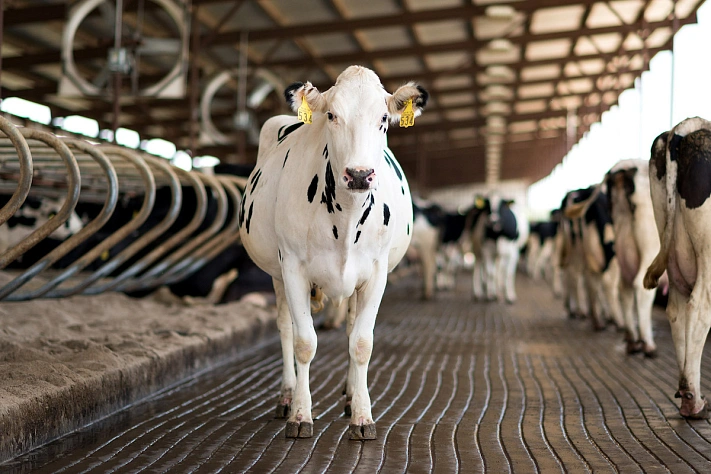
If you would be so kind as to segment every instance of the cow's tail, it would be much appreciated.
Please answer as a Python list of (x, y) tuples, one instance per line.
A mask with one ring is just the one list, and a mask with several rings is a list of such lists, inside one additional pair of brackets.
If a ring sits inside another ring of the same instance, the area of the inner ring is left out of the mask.
[(589, 198), (583, 201), (567, 206), (564, 211), (565, 216), (570, 219), (575, 219), (580, 218), (585, 215), (590, 206), (595, 202), (602, 189), (602, 183), (595, 186)]
[(665, 176), (666, 208), (664, 229), (660, 243), (660, 250), (645, 274), (643, 283), (646, 289), (656, 288), (662, 275), (666, 269), (670, 250), (676, 210), (677, 193), (678, 155), (680, 142), (686, 135), (700, 129), (706, 129), (711, 130), (711, 122), (705, 120), (698, 117), (694, 117), (685, 120), (676, 125), (669, 134), (666, 145), (666, 165)]

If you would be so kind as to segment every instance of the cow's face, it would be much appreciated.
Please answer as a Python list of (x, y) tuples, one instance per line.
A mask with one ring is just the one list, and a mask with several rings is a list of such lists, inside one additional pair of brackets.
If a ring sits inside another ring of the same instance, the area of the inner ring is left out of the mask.
[(285, 90), (285, 96), (294, 111), (298, 111), (304, 99), (313, 113), (313, 126), (323, 128), (326, 145), (324, 156), (332, 161), (337, 186), (359, 192), (378, 188), (378, 175), (385, 164), (386, 133), (390, 123), (399, 121), (411, 101), (413, 115), (419, 115), (427, 102), (428, 93), (415, 83), (407, 83), (391, 95), (385, 90), (376, 74), (369, 69), (358, 66), (351, 66), (340, 75), (332, 88), (322, 94), (309, 83), (295, 83)]

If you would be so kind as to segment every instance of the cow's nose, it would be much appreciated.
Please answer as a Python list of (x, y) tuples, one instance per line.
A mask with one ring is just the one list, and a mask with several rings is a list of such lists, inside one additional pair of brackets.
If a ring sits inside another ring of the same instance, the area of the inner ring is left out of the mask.
[(374, 169), (370, 168), (357, 167), (355, 168), (346, 168), (343, 178), (349, 189), (360, 190), (369, 189), (375, 177)]

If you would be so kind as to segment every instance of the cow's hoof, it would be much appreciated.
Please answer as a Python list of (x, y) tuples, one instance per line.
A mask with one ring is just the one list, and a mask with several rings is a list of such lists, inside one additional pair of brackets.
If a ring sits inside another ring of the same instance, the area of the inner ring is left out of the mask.
[(288, 418), (291, 412), (291, 405), (289, 404), (284, 404), (278, 403), (276, 409), (275, 414), (275, 418), (281, 419), (284, 418)]
[(685, 403), (682, 400), (682, 408), (680, 411), (681, 416), (686, 419), (693, 420), (705, 420), (709, 418), (708, 402), (705, 399), (702, 408), (698, 412), (694, 413), (687, 411), (687, 414), (684, 414)]
[(346, 417), (350, 417), (352, 416), (352, 412), (351, 405), (352, 397), (347, 397), (345, 406), (344, 407), (344, 414)]
[(648, 350), (645, 346), (644, 352), (644, 356), (645, 358), (654, 359), (658, 356), (657, 351), (658, 350), (654, 349)]
[(626, 350), (627, 354), (634, 354), (638, 353), (642, 351), (644, 347), (644, 343), (641, 341), (627, 341), (627, 343)]
[(309, 422), (297, 422), (287, 421), (285, 431), (285, 436), (288, 438), (311, 438), (313, 435), (313, 423)]
[(349, 427), (349, 435), (351, 440), (371, 440), (377, 438), (375, 422), (371, 424), (359, 425), (351, 424)]

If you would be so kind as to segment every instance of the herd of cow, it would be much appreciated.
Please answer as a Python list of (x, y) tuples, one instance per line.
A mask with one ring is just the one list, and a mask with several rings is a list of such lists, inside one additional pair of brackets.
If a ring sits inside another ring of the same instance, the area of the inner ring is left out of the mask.
[[(600, 184), (568, 193), (550, 221), (529, 225), (513, 202), (494, 195), (478, 196), (466, 212), (451, 214), (431, 203), (412, 199), (405, 175), (385, 142), (389, 124), (411, 125), (427, 104), (428, 92), (411, 82), (389, 94), (373, 71), (353, 65), (344, 71), (331, 89), (321, 93), (309, 83), (296, 83), (285, 90), (286, 101), (299, 116), (278, 116), (267, 121), (261, 131), (257, 163), (246, 182), (238, 217), (241, 241), (249, 256), (270, 278), (275, 291), (283, 357), (283, 376), (276, 416), (287, 417), (286, 437), (312, 437), (313, 427), (308, 371), (318, 345), (311, 310), (327, 299), (342, 310), (348, 339), (349, 365), (344, 395), (351, 439), (374, 439), (376, 435), (366, 377), (373, 346), (373, 328), (389, 274), (411, 248), (419, 255), (424, 282), (424, 298), (435, 297), (438, 253), (446, 246), (456, 245), (475, 254), (471, 291), (476, 301), (516, 302), (515, 276), (521, 250), (526, 246), (525, 267), (534, 278), (547, 278), (573, 318), (587, 313), (595, 329), (602, 329), (610, 321), (625, 330), (628, 353), (642, 352), (652, 358), (655, 354), (651, 315), (656, 285), (668, 288), (668, 313), (680, 371), (681, 415), (690, 418), (705, 418), (708, 406), (700, 390), (700, 357), (711, 322), (710, 247), (711, 187), (711, 123), (697, 118), (686, 120), (654, 140), (651, 160), (624, 160), (613, 167)], [(225, 266), (244, 259), (243, 251), (232, 260), (218, 258), (219, 269), (192, 275), (183, 287), (211, 285), (217, 275), (227, 272)], [(18, 234), (21, 225), (42, 217), (39, 206), (16, 215), (4, 229)], [(73, 223), (60, 231), (71, 233)]]

